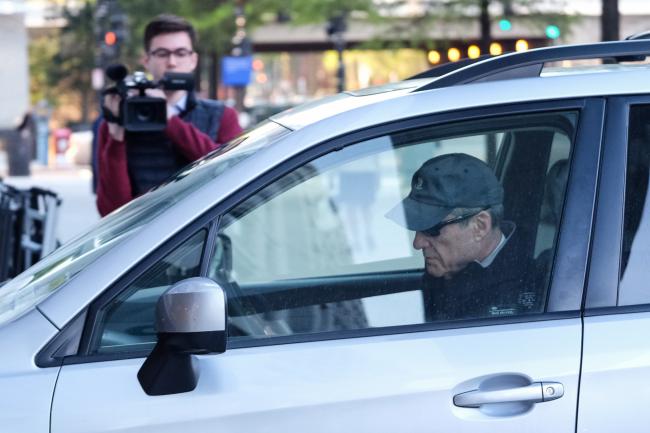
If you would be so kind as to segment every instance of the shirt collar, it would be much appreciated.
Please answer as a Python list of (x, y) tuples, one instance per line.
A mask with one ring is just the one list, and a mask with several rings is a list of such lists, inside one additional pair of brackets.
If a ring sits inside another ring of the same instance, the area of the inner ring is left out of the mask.
[(179, 114), (183, 112), (187, 107), (187, 93), (185, 93), (182, 98), (177, 101), (173, 108), (177, 110), (176, 114)]
[(186, 92), (175, 104), (168, 107), (171, 111), (172, 110), (174, 115), (179, 115), (185, 111), (187, 106), (188, 96)]
[(501, 238), (497, 246), (486, 258), (481, 261), (476, 261), (481, 267), (486, 268), (490, 266), (500, 251), (504, 247), (505, 243), (506, 245), (507, 239), (502, 232)]

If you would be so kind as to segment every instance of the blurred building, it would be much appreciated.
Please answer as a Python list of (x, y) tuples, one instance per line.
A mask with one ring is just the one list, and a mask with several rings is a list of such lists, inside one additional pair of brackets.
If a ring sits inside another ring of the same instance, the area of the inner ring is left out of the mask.
[[(326, 30), (326, 22), (297, 26), (283, 19), (256, 28), (250, 32), (253, 51), (253, 67), (251, 84), (246, 88), (245, 106), (252, 108), (249, 114), (254, 122), (281, 110), (337, 91), (338, 56), (333, 42)], [(437, 64), (474, 55), (486, 54), (477, 50), (480, 32), (478, 19), (439, 21), (423, 29), (417, 29), (417, 38), (412, 38), (414, 31), (406, 20), (391, 27), (370, 22), (352, 14), (344, 33), (345, 43), (344, 63), (345, 67), (345, 89), (352, 90), (399, 80), (419, 73)], [(16, 121), (27, 108), (28, 97), (26, 33), (19, 17), (24, 17), (31, 38), (35, 38), (63, 25), (60, 16), (53, 16), (47, 9), (54, 4), (75, 8), (82, 4), (83, 0), (0, 0), (0, 47), (15, 60), (0, 70), (0, 91), (12, 97), (4, 97), (0, 103), (0, 129)], [(524, 17), (512, 17), (510, 28), (503, 28), (497, 15), (493, 13), (491, 33), (497, 51), (505, 52), (548, 45), (595, 42), (600, 39), (600, 26), (599, 7), (588, 9), (581, 6), (571, 11), (593, 14), (575, 18), (557, 39), (549, 39), (545, 33), (545, 26), (555, 24), (526, 21)], [(650, 15), (621, 15), (621, 37), (644, 30), (650, 30)], [(412, 16), (422, 12), (422, 0), (404, 0), (400, 5), (399, 16)], [(622, 13), (629, 11), (625, 5), (648, 0), (620, 0)], [(233, 95), (222, 85), (219, 96), (225, 99)], [(203, 71), (201, 89), (208, 89), (204, 82), (210, 75), (209, 71)], [(581, 0), (588, 5), (600, 4), (598, 0)]]
[[(478, 19), (440, 23), (420, 31), (416, 40), (406, 31), (399, 32), (401, 26), (379, 27), (373, 23), (357, 19), (351, 19), (344, 34), (346, 45), (344, 56), (346, 89), (353, 90), (403, 79), (423, 71), (437, 64), (483, 54), (479, 49), (480, 31)], [(252, 33), (254, 57), (252, 82), (247, 89), (246, 106), (266, 106), (269, 113), (307, 100), (336, 92), (338, 59), (334, 46), (326, 31), (326, 23), (299, 26), (284, 22), (273, 22), (256, 28)], [(509, 28), (502, 27), (498, 17), (493, 17), (491, 32), (496, 52), (504, 52), (561, 44), (592, 43), (600, 40), (600, 17), (596, 15), (584, 15), (573, 19), (557, 38), (548, 38), (546, 28), (555, 24), (552, 20), (532, 22), (524, 17), (511, 19)], [(650, 15), (621, 15), (621, 38), (631, 34), (650, 29)], [(420, 0), (403, 3), (406, 15), (417, 12)], [(382, 44), (375, 43), (380, 37)], [(401, 47), (388, 49), (392, 45)]]
[(0, 122), (0, 131), (6, 131), (16, 128), (29, 107), (28, 39), (25, 23), (25, 0), (0, 0), (0, 50), (5, 60), (0, 71)]

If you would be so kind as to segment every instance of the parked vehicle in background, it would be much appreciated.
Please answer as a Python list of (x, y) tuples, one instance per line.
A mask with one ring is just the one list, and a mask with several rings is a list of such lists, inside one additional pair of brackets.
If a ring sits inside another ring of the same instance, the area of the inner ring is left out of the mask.
[(289, 104), (255, 104), (255, 105), (242, 111), (240, 114), (240, 123), (244, 129), (249, 129), (257, 125), (270, 117), (293, 107), (295, 105)]
[[(648, 183), (650, 163), (650, 67), (635, 63), (650, 54), (650, 41), (629, 41), (534, 50), (433, 70), (415, 79), (333, 96), (279, 114), (177, 174), (165, 184), (112, 213), (91, 229), (0, 288), (0, 426), (10, 432), (248, 432), (255, 431), (318, 432), (525, 432), (646, 432), (645, 382), (649, 381), (650, 290), (646, 289), (649, 226)], [(422, 287), (423, 257), (413, 246), (413, 234), (384, 216), (410, 192), (412, 175), (428, 158), (459, 152), (481, 159), (493, 170), (504, 190), (505, 219), (516, 223), (518, 247), (533, 285), (521, 288), (530, 309), (524, 313), (468, 316), (453, 320), (427, 321)], [(620, 63), (571, 68), (544, 67), (580, 59), (611, 59)]]

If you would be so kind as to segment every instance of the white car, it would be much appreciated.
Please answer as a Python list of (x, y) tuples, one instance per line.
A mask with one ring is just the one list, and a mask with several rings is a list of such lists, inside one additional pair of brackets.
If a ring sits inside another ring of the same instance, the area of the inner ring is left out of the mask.
[[(650, 388), (650, 203), (647, 199), (650, 162), (650, 67), (633, 62), (650, 54), (650, 41), (627, 41), (589, 45), (546, 48), (436, 69), (426, 76), (381, 87), (343, 93), (284, 112), (184, 170), (164, 185), (116, 211), (0, 288), (0, 431), (13, 433), (136, 432), (591, 432), (646, 432), (645, 406)], [(384, 216), (409, 193), (412, 174), (427, 159), (449, 153), (464, 153), (480, 158), (493, 168), (505, 191), (505, 218), (516, 223), (521, 260), (533, 285), (521, 288), (528, 310), (462, 317), (454, 320), (428, 320), (421, 282), (424, 269), (422, 254), (413, 248), (413, 234)], [(586, 58), (627, 60), (631, 62), (569, 68), (549, 68), (547, 64)]]

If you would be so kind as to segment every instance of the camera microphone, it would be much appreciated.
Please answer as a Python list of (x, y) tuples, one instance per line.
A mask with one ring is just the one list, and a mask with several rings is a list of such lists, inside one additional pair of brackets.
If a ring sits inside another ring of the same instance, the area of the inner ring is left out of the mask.
[(118, 82), (123, 80), (128, 74), (128, 69), (122, 64), (114, 64), (107, 67), (105, 71), (106, 76), (113, 81)]

